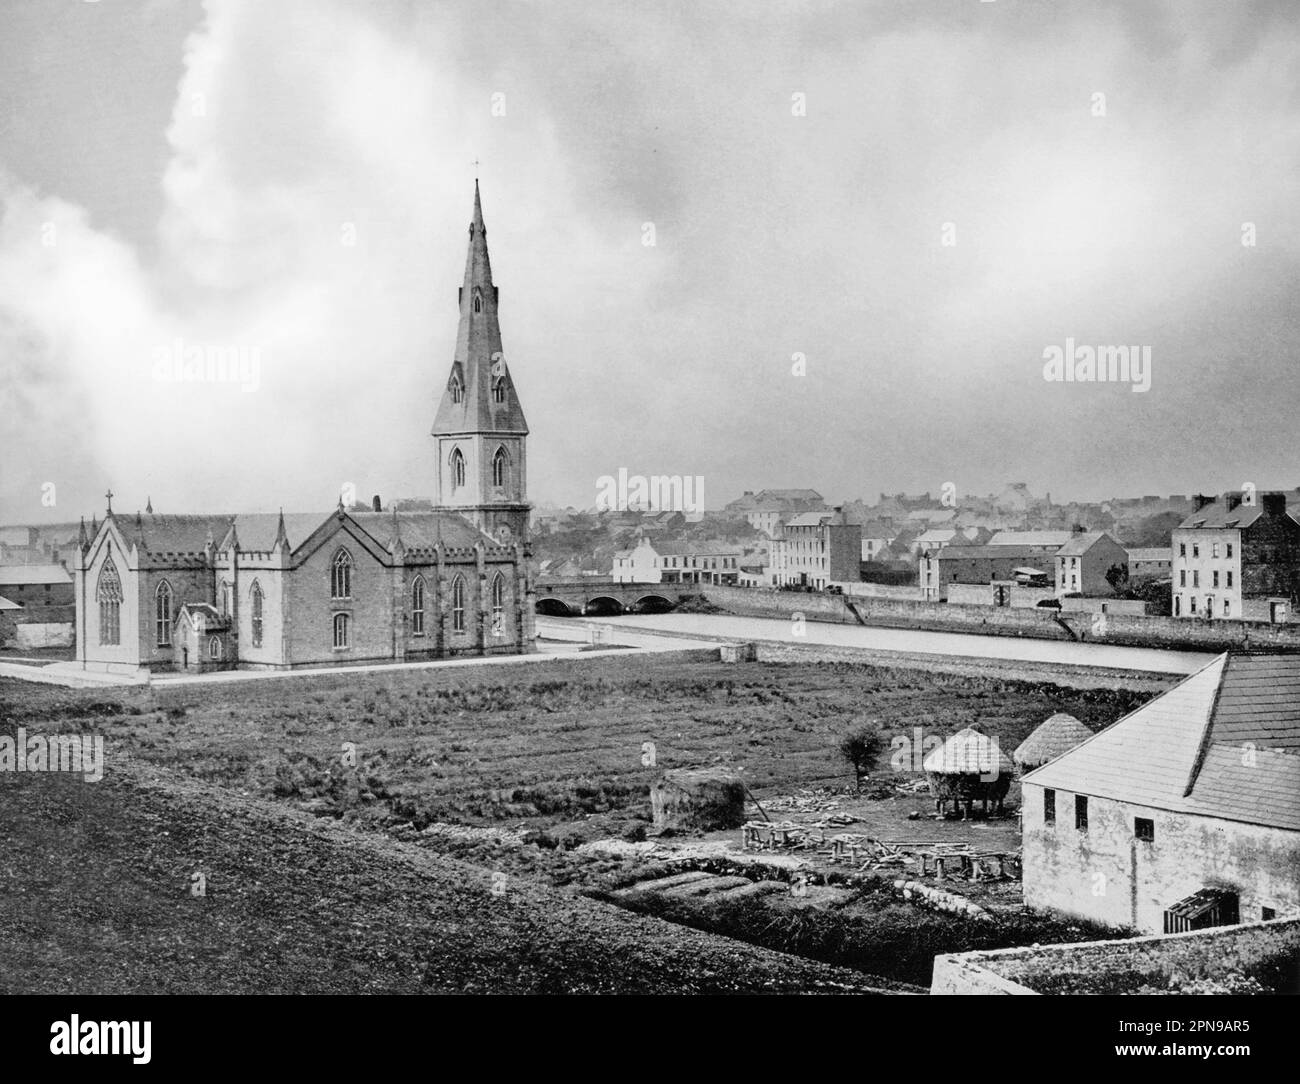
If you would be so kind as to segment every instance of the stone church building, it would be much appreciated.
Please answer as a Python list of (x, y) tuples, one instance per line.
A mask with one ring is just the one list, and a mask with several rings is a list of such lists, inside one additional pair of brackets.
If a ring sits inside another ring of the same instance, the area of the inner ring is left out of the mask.
[(330, 513), (186, 515), (118, 514), (111, 509), (87, 531), (83, 520), (75, 567), (77, 658), (84, 668), (115, 671), (253, 669), (420, 660), (530, 651), (535, 637), (526, 494), (526, 422), (502, 352), (498, 315), (498, 291), (492, 279), (477, 181), (454, 357), (432, 428), (436, 465), (433, 510), (352, 512), (341, 505)]

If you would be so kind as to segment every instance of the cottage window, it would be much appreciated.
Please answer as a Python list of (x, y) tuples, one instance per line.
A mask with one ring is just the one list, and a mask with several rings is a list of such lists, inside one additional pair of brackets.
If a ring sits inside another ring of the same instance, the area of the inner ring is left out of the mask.
[(1228, 570), (1226, 574), (1226, 585), (1229, 589), (1233, 587), (1233, 578), (1234, 574), (1232, 570)]
[(1194, 588), (1199, 587), (1199, 570), (1193, 570), (1193, 583), (1192, 585)]
[(1088, 800), (1086, 796), (1078, 795), (1075, 798), (1075, 827), (1080, 831), (1086, 832), (1088, 829)]
[(1179, 587), (1186, 587), (1186, 570), (1184, 569), (1179, 571)]
[(457, 575), (453, 581), (452, 588), (452, 626), (454, 632), (465, 632), (465, 581), (461, 575)]
[(1179, 543), (1179, 557), (1186, 557), (1186, 543)]
[(1219, 585), (1219, 570), (1214, 570), (1212, 574), (1212, 586), (1218, 589)]
[(1191, 614), (1195, 614), (1197, 611), (1197, 600), (1195, 596), (1191, 596), (1189, 600), (1189, 610)]
[(1261, 907), (1261, 921), (1268, 921), (1276, 918), (1276, 910), (1271, 907)]
[(1199, 558), (1199, 543), (1193, 542), (1192, 553), (1193, 558)]
[(1233, 543), (1229, 542), (1226, 545), (1226, 558), (1233, 558)]
[(411, 595), (411, 625), (413, 635), (424, 635), (425, 629), (425, 582), (422, 576), (417, 576), (412, 586)]
[(331, 598), (336, 599), (347, 599), (351, 597), (351, 579), (353, 563), (349, 553), (341, 548), (336, 554), (333, 561), (331, 571)]
[(1054, 789), (1044, 789), (1044, 809), (1043, 811), (1045, 824), (1054, 824), (1056, 821), (1056, 793)]
[(1230, 616), (1230, 600), (1224, 598), (1223, 603), (1223, 610), (1224, 616)]
[(252, 647), (262, 647), (264, 626), (263, 617), (264, 595), (259, 583), (255, 580), (252, 586), (250, 594), (251, 600), (251, 621)]
[(106, 561), (101, 570), (97, 583), (96, 596), (99, 608), (99, 641), (101, 645), (120, 645), (120, 612), (123, 596), (120, 578), (114, 563), (110, 556)]
[(171, 637), (173, 596), (171, 587), (168, 581), (164, 580), (157, 585), (155, 600), (155, 644), (160, 647), (169, 645)]
[(1147, 842), (1154, 842), (1155, 837), (1154, 820), (1147, 818), (1135, 818), (1134, 827), (1134, 835), (1137, 840)]
[(1211, 552), (1211, 556), (1217, 559), (1220, 555), (1220, 543), (1216, 541), (1212, 543)]
[(347, 649), (350, 645), (350, 618), (348, 614), (340, 613), (333, 616), (333, 648), (338, 649)]

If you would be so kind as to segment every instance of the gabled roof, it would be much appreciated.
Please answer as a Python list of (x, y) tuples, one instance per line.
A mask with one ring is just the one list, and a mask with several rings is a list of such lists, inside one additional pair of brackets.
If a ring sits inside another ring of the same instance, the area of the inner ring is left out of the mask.
[(144, 514), (138, 517), (126, 514), (115, 514), (112, 520), (128, 545), (135, 544), (142, 550), (154, 554), (201, 554), (209, 540), (216, 544), (221, 542), (236, 518), (235, 514), (203, 515), (166, 515)]
[(1051, 547), (1024, 545), (1018, 546), (1004, 545), (1000, 546), (988, 545), (948, 545), (937, 551), (939, 561), (949, 561), (983, 559), (1013, 560), (1046, 556), (1050, 552)]
[(1143, 562), (1172, 562), (1172, 547), (1157, 547), (1155, 548), (1133, 548), (1128, 550), (1129, 559), (1130, 563)]
[(1192, 676), (1062, 756), (1024, 776), (1027, 783), (1148, 806), (1300, 831), (1300, 655), (1226, 655), (1221, 655)]
[(177, 614), (177, 621), (184, 619), (196, 614), (202, 616), (205, 630), (218, 631), (229, 627), (230, 623), (229, 617), (222, 614), (212, 604), (188, 602), (180, 607)]
[[(270, 552), (274, 547), (277, 537), (280, 515), (273, 513), (238, 514), (233, 523), (241, 552)], [(307, 539), (328, 517), (327, 513), (313, 512), (309, 513), (290, 513), (283, 516), (290, 552)], [(228, 531), (225, 536), (216, 538), (221, 546), (229, 541)]]
[(1101, 531), (1074, 532), (1069, 540), (1056, 552), (1058, 557), (1082, 556), (1103, 538), (1109, 538), (1107, 532)]

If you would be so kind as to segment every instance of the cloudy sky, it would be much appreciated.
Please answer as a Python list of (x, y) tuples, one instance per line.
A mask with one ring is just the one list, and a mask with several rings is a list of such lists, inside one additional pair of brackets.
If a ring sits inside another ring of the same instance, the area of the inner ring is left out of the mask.
[[(476, 158), (501, 305), (504, 347), (530, 423), (530, 496), (590, 506), (602, 473), (703, 475), (710, 507), (762, 486), (814, 486), (833, 499), (902, 490), (988, 493), (1015, 479), (1059, 499), (1299, 484), (1300, 6), (1292, 0), (894, 0), (790, 3), (339, 0), (63, 0), (5, 6), (0, 16), (0, 521), (62, 520), (101, 509), (109, 485), (119, 510), (197, 511), (329, 508), (346, 482), (361, 495), (428, 496), (432, 488), (430, 422), (451, 361)], [(1150, 386), (1044, 380), (1044, 352), (1067, 343), (1150, 347)], [(167, 360), (199, 348), (257, 363), (234, 381), (180, 382)]]

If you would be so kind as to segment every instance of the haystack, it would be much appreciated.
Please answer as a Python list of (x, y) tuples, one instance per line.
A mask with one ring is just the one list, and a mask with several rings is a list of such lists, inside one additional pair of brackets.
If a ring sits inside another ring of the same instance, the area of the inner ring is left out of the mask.
[(1069, 751), (1092, 735), (1091, 731), (1075, 717), (1059, 711), (1042, 723), (1013, 753), (1013, 760), (1023, 774), (1048, 762)]
[(706, 831), (741, 827), (744, 823), (745, 788), (740, 776), (731, 769), (714, 768), (667, 771), (650, 789), (654, 825), (656, 829), (692, 829)]
[(999, 812), (1014, 773), (1014, 764), (999, 748), (997, 740), (969, 727), (949, 737), (942, 746), (926, 756), (923, 763), (936, 804), (936, 810), (943, 816), (948, 801), (953, 801), (956, 809), (964, 807), (965, 815), (969, 816), (973, 802), (980, 801), (986, 813), (990, 802)]

